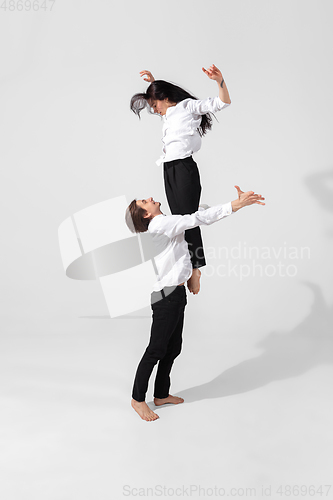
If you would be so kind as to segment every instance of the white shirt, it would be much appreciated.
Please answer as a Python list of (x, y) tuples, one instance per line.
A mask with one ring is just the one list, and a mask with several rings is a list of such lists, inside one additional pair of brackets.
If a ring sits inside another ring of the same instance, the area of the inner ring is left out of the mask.
[(163, 214), (154, 217), (149, 224), (148, 231), (151, 235), (159, 253), (155, 258), (155, 262), (158, 276), (157, 282), (153, 285), (153, 291), (158, 291), (167, 286), (176, 286), (188, 280), (192, 273), (192, 266), (187, 242), (184, 237), (184, 231), (202, 225), (209, 225), (231, 214), (232, 210), (231, 201), (229, 203), (212, 207), (205, 210), (201, 209), (194, 213), (189, 215), (171, 215), (167, 216)]
[(185, 99), (174, 106), (170, 106), (163, 117), (164, 122), (162, 131), (163, 135), (162, 139), (163, 145), (163, 154), (156, 163), (159, 165), (164, 162), (188, 157), (199, 150), (201, 146), (201, 138), (198, 129), (203, 115), (209, 112), (214, 113), (230, 105), (225, 103), (218, 97), (208, 98), (203, 100)]

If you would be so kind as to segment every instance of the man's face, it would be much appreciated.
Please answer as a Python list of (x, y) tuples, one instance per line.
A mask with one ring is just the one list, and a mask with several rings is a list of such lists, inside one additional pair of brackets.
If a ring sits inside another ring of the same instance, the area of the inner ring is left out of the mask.
[(146, 217), (149, 217), (158, 215), (161, 213), (160, 208), (161, 203), (159, 202), (154, 201), (152, 197), (151, 197), (147, 199), (137, 200), (136, 204), (148, 212), (147, 213)]

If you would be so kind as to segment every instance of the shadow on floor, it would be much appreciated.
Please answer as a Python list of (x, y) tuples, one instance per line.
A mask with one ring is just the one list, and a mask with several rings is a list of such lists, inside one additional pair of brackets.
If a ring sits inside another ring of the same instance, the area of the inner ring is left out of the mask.
[(332, 323), (333, 315), (333, 307), (328, 307), (325, 301), (319, 286), (309, 283), (305, 284), (314, 292), (314, 302), (310, 314), (295, 328), (289, 333), (270, 333), (258, 346), (264, 350), (259, 356), (244, 361), (224, 371), (214, 379), (204, 384), (186, 389), (174, 395), (184, 398), (186, 403), (206, 399), (219, 398), (247, 392), (264, 386), (272, 382), (299, 376), (320, 365), (333, 363), (333, 351), (332, 347), (333, 333)]
[[(323, 210), (333, 212), (333, 169), (312, 173), (305, 178), (305, 184), (310, 192), (314, 197)], [(331, 227), (326, 230), (327, 236), (331, 239), (333, 236), (333, 228)]]
[(333, 211), (333, 192), (332, 188), (333, 178), (333, 169), (325, 171), (318, 172), (308, 175), (305, 179), (305, 183), (310, 192), (324, 210)]

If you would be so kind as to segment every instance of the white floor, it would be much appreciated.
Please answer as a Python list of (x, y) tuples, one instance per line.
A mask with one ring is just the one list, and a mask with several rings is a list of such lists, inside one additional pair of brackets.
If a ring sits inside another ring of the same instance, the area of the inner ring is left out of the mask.
[[(0, 1), (1, 79), (1, 216), (0, 433), (0, 500), (116, 500), (126, 498), (220, 498), (290, 500), (333, 500), (333, 388), (333, 288), (332, 257), (333, 253), (332, 86), (332, 0), (179, 2), (43, 1)], [(162, 150), (160, 121), (143, 112), (141, 122), (129, 111), (130, 96), (145, 89), (138, 72), (148, 67), (156, 77), (177, 83), (202, 98), (216, 95), (216, 86), (202, 72), (200, 67), (214, 63), (223, 71), (233, 103), (229, 110), (220, 112), (197, 157), (203, 189), (200, 201), (212, 205), (233, 200), (235, 183), (265, 195), (266, 208), (252, 207), (202, 231), (209, 271), (199, 297), (189, 297), (185, 321), (183, 351), (173, 367), (171, 393), (184, 396), (185, 404), (157, 409), (159, 420), (144, 423), (130, 406), (133, 377), (148, 340), (151, 320), (150, 310), (126, 317), (110, 320), (98, 282), (67, 279), (62, 265), (57, 238), (58, 226), (75, 212), (125, 194), (127, 199), (154, 196), (168, 213), (161, 170), (155, 163)]]
[[(209, 317), (189, 299), (185, 326), (183, 351), (173, 367), (172, 393), (185, 397), (185, 404), (157, 409), (160, 418), (155, 422), (143, 422), (130, 407), (131, 388), (136, 367), (146, 345), (151, 321), (148, 310), (126, 317), (111, 320), (106, 314), (59, 318), (24, 332), (12, 332), (3, 338), (5, 356), (2, 362), (3, 393), (1, 400), (2, 498), (6, 500), (73, 500), (105, 500), (139, 496), (151, 498), (187, 497), (194, 498), (232, 496), (238, 498), (295, 498), (298, 490), (290, 497), (290, 487), (298, 487), (300, 498), (333, 498), (328, 486), (332, 481), (332, 356), (331, 311), (317, 293), (307, 316), (289, 331), (263, 331), (252, 322), (248, 328), (237, 329), (242, 319), (221, 323), (221, 310)], [(151, 386), (148, 399), (153, 408)]]

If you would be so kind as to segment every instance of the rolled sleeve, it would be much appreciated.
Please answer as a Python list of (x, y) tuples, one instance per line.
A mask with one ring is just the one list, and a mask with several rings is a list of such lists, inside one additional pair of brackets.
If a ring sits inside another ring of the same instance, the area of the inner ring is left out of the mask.
[(211, 207), (205, 210), (198, 211), (192, 214), (182, 215), (160, 216), (154, 220), (149, 224), (149, 231), (153, 233), (156, 232), (164, 235), (171, 239), (182, 233), (186, 230), (202, 225), (210, 225), (233, 213), (232, 210), (231, 202), (228, 203)]
[(209, 112), (214, 113), (221, 110), (230, 105), (230, 103), (225, 103), (217, 96), (213, 98), (212, 97), (202, 100), (189, 99), (186, 105), (186, 107), (191, 114), (198, 115), (203, 115)]
[(219, 220), (232, 214), (233, 213), (232, 208), (231, 202), (227, 202), (229, 203), (219, 205), (203, 210), (196, 212), (197, 216), (197, 219), (199, 219), (201, 224), (209, 225)]

